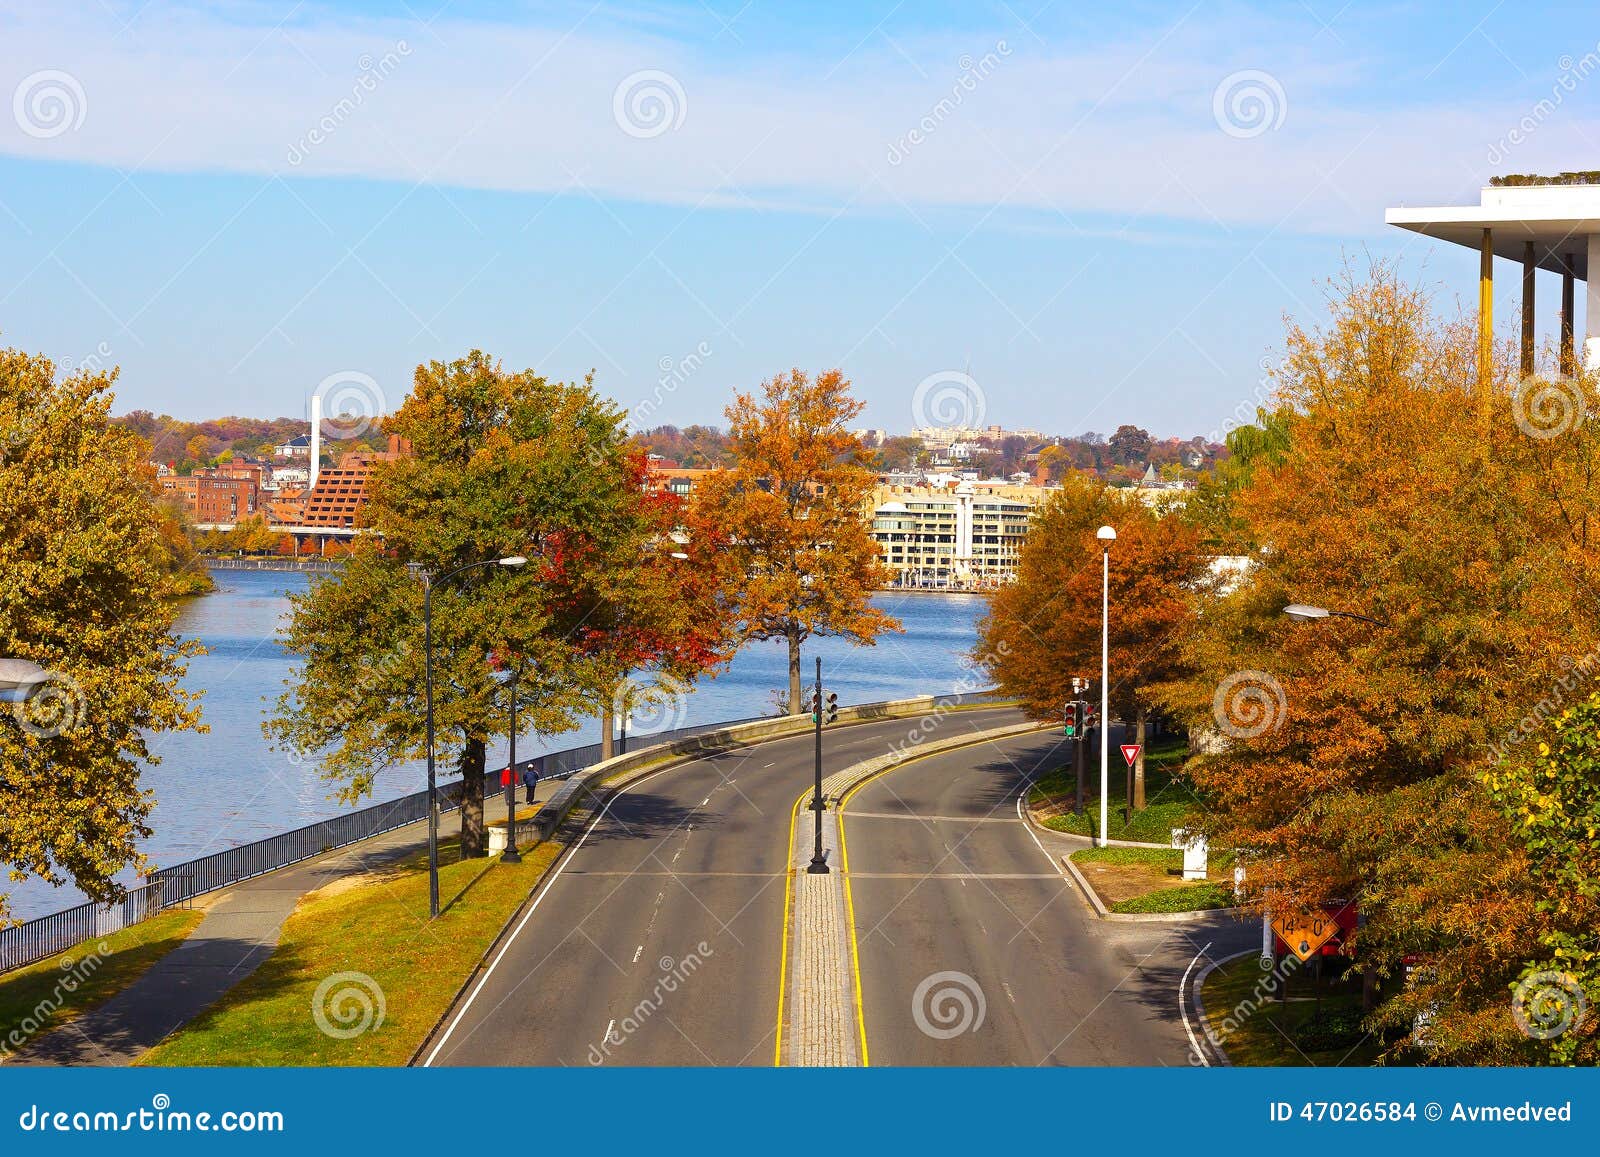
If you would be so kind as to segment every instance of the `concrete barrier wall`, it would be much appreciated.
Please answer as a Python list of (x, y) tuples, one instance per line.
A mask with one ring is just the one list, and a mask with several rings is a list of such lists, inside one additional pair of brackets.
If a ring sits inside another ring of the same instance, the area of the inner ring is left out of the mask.
[[(809, 713), (743, 723), (631, 751), (574, 773), (540, 810), (532, 824), (541, 839), (547, 839), (582, 799), (624, 786), (643, 775), (664, 765), (707, 753), (758, 742), (807, 734), (815, 727)], [(940, 708), (1006, 704), (989, 692), (928, 696), (839, 708), (838, 721), (830, 726), (900, 718), (914, 718)]]

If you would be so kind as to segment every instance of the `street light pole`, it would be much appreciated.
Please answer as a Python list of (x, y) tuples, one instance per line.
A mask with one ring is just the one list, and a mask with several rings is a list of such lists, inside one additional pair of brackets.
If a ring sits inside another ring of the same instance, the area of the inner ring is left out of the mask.
[(1102, 655), (1101, 677), (1102, 705), (1100, 716), (1100, 770), (1099, 847), (1108, 846), (1108, 790), (1109, 684), (1108, 671), (1109, 649), (1109, 557), (1110, 543), (1116, 539), (1115, 529), (1103, 525), (1097, 532), (1097, 537), (1103, 544)]
[(829, 870), (823, 850), (822, 815), (825, 806), (822, 793), (823, 778), (822, 763), (822, 659), (816, 656), (816, 685), (813, 701), (815, 748), (815, 775), (814, 792), (811, 807), (814, 813), (814, 854), (807, 873), (826, 874)]
[(518, 669), (513, 664), (508, 682), (510, 699), (509, 767), (504, 787), (507, 812), (507, 844), (501, 858), (501, 864), (520, 864), (521, 859), (517, 846), (517, 827), (515, 811), (515, 796), (517, 776), (516, 746), (518, 733), (517, 712)]
[(438, 857), (439, 802), (435, 766), (435, 737), (431, 635), (431, 597), (434, 586), (468, 570), (495, 565), (518, 569), (528, 561), (525, 556), (510, 556), (467, 564), (445, 573), (436, 579), (426, 569), (422, 573), (424, 588), (426, 759), (427, 767), (428, 821), (428, 843), (430, 918), (437, 918), (440, 912)]

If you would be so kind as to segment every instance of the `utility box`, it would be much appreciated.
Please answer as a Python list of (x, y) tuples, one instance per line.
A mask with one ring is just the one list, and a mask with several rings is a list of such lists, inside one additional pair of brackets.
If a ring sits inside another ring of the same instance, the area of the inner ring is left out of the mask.
[(1184, 829), (1171, 829), (1172, 846), (1183, 850), (1183, 863), (1182, 874), (1184, 880), (1205, 880), (1207, 876), (1207, 844), (1205, 838), (1197, 833), (1192, 835)]

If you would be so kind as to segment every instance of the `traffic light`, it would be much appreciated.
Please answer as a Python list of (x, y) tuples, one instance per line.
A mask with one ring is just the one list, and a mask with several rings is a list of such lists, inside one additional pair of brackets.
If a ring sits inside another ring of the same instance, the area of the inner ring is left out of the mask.
[(1087, 705), (1082, 701), (1073, 701), (1066, 705), (1065, 716), (1064, 733), (1067, 738), (1076, 739), (1083, 738), (1086, 725)]
[(838, 715), (838, 697), (836, 692), (829, 692), (826, 697), (826, 711), (824, 722), (828, 723), (832, 723), (836, 722)]
[(818, 723), (822, 708), (822, 692), (820, 686), (813, 689), (811, 697), (811, 713), (813, 723)]

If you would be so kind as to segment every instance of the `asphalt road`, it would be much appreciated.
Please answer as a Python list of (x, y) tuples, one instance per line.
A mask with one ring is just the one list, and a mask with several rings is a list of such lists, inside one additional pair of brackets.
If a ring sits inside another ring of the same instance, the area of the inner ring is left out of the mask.
[[(807, 735), (711, 756), (657, 774), (620, 793), (562, 863), (487, 974), (425, 1057), (429, 1063), (459, 1065), (771, 1065), (774, 1057), (790, 809), (812, 778), (812, 739)], [(826, 734), (826, 772), (883, 753), (916, 723), (904, 720), (835, 728)], [(980, 731), (1021, 720), (1013, 709), (954, 712), (941, 725), (941, 737), (957, 727)]]
[(845, 801), (844, 827), (860, 963), (860, 989), (871, 1065), (1187, 1065), (1191, 1051), (1179, 1008), (1179, 984), (1195, 955), (1210, 943), (1212, 959), (1259, 943), (1259, 931), (1222, 916), (1186, 923), (1109, 923), (1096, 920), (1073, 884), (1059, 874), (1057, 855), (1071, 846), (1047, 832), (1041, 839), (1019, 819), (1017, 800), (1028, 779), (1065, 761), (1067, 750), (1059, 735), (1041, 733), (922, 759), (870, 781)]

